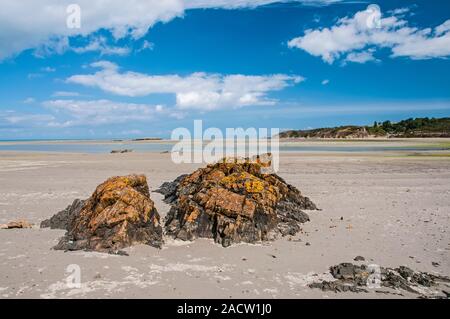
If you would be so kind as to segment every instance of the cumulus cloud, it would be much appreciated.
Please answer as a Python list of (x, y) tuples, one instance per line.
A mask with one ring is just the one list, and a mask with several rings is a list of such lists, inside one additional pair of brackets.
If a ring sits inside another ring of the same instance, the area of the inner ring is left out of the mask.
[(98, 36), (100, 37), (93, 37), (88, 44), (84, 46), (73, 47), (70, 49), (77, 53), (98, 52), (102, 55), (116, 55), (123, 56), (128, 55), (131, 51), (129, 47), (124, 47), (116, 46), (108, 44), (106, 37)]
[(70, 0), (43, 0), (39, 1), (31, 0), (2, 0), (0, 14), (0, 59), (13, 55), (27, 49), (35, 48), (54, 42), (49, 46), (61, 51), (67, 43), (67, 37), (74, 36), (86, 36), (101, 29), (109, 30), (117, 40), (128, 36), (137, 39), (146, 34), (147, 30), (157, 22), (166, 22), (183, 14), (184, 5), (181, 0), (148, 0), (144, 1), (138, 0), (130, 0), (126, 2), (117, 0), (104, 1), (100, 0), (76, 0), (81, 9), (81, 28), (68, 28), (66, 23), (69, 15), (66, 11), (69, 4), (74, 2)]
[[(159, 22), (166, 22), (183, 15), (185, 10), (201, 8), (232, 8), (255, 7), (275, 2), (275, 0), (156, 0), (129, 0), (125, 2), (121, 0), (79, 0), (75, 2), (81, 9), (81, 28), (67, 28), (67, 22), (72, 12), (67, 12), (68, 6), (74, 2), (70, 0), (2, 0), (0, 12), (0, 61), (28, 49), (35, 49), (37, 57), (55, 53), (60, 54), (70, 48), (69, 37), (77, 36), (86, 37), (100, 30), (109, 30), (116, 40), (126, 38), (137, 39), (142, 38), (153, 25)], [(107, 46), (98, 41), (94, 41), (85, 48), (78, 48), (79, 53), (95, 50), (101, 51), (105, 54), (125, 54), (126, 48), (121, 50)], [(296, 0), (306, 4), (326, 4), (333, 3), (340, 0)]]
[(391, 50), (391, 57), (406, 57), (414, 59), (444, 58), (450, 56), (450, 19), (434, 28), (426, 28), (422, 29), (409, 26), (409, 22), (403, 18), (407, 10), (403, 8), (391, 11), (389, 16), (383, 17), (378, 8), (370, 5), (367, 10), (359, 11), (352, 17), (346, 17), (339, 19), (335, 25), (323, 28), (306, 30), (304, 35), (293, 39), (288, 42), (288, 47), (301, 49), (314, 56), (320, 57), (326, 62), (331, 64), (338, 59), (343, 59), (344, 61), (362, 63), (377, 60), (374, 55), (380, 48), (387, 48)]
[(134, 72), (120, 72), (119, 67), (115, 64), (108, 61), (100, 61), (90, 65), (101, 69), (93, 74), (79, 75), (74, 75), (65, 80), (69, 83), (74, 83), (92, 87), (96, 87), (113, 94), (132, 97), (156, 94), (175, 94), (177, 107), (181, 109), (188, 109), (211, 110), (223, 107), (240, 107), (254, 105), (273, 105), (276, 101), (266, 96), (269, 92), (282, 90), (288, 86), (302, 82), (304, 78), (300, 76), (295, 76), (282, 74), (266, 75), (245, 75), (239, 74), (227, 75), (200, 73), (195, 73), (185, 76), (175, 74), (163, 75), (152, 75)]
[(158, 115), (167, 115), (166, 109), (159, 105), (153, 105), (129, 103), (117, 102), (104, 99), (96, 100), (85, 100), (59, 99), (57, 100), (51, 100), (43, 102), (42, 105), (48, 109), (60, 118), (65, 118), (65, 120), (56, 120), (56, 116), (46, 124), (49, 127), (67, 127), (85, 125), (98, 125), (117, 124), (136, 121), (147, 121), (155, 119)]
[(0, 111), (0, 131), (10, 132), (33, 129), (52, 129), (59, 130), (64, 128), (85, 127), (117, 127), (123, 130), (133, 130), (136, 126), (143, 125), (150, 122), (170, 118), (181, 119), (186, 115), (176, 109), (168, 108), (159, 104), (154, 105), (120, 102), (104, 99), (89, 100), (75, 99), (51, 99), (36, 105), (36, 109), (27, 112), (23, 111), (10, 110)]
[(23, 127), (36, 126), (56, 120), (54, 116), (50, 114), (34, 114), (19, 112), (11, 110), (6, 111), (0, 111), (0, 128), (5, 129), (18, 128)]
[(347, 55), (345, 59), (345, 61), (363, 64), (370, 61), (374, 61), (378, 60), (373, 56), (375, 50), (371, 49), (370, 49), (366, 51), (356, 52), (352, 52)]

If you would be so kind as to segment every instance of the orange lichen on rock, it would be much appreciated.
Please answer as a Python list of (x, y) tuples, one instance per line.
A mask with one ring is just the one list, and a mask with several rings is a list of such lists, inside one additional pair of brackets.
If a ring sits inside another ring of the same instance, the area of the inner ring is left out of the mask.
[(166, 183), (162, 185), (159, 191), (164, 194), (167, 202), (171, 203), (172, 207), (167, 216), (165, 224), (167, 234), (185, 240), (191, 240), (197, 237), (213, 238), (224, 246), (237, 242), (253, 242), (272, 239), (278, 234), (284, 235), (294, 234), (300, 230), (299, 224), (310, 219), (301, 209), (316, 209), (315, 205), (306, 197), (302, 196), (298, 190), (276, 175), (262, 173), (267, 163), (258, 159), (257, 161), (243, 160), (235, 160), (228, 158), (219, 162), (197, 170), (191, 174), (179, 177), (172, 183)]
[(80, 211), (67, 226), (68, 233), (54, 249), (75, 250), (83, 249), (110, 252), (115, 252), (122, 248), (140, 243), (160, 247), (162, 243), (162, 229), (159, 215), (151, 199), (145, 175), (131, 175), (119, 177), (112, 177), (97, 187), (95, 191), (89, 199), (85, 201)]

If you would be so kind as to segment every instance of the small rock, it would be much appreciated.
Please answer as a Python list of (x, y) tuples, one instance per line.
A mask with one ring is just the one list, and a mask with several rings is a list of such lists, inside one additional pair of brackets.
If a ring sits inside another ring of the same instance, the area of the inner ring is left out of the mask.
[(120, 154), (133, 152), (133, 150), (129, 149), (123, 149), (119, 150), (113, 150), (109, 153), (114, 154)]
[(0, 224), (0, 229), (19, 229), (28, 228), (32, 228), (33, 224), (25, 220), (19, 220), (15, 221), (11, 221), (6, 224)]
[(356, 256), (354, 259), (354, 261), (365, 261), (365, 258), (362, 256)]
[(310, 246), (311, 244), (308, 242), (305, 243), (306, 246)]
[(437, 262), (432, 262), (432, 265), (435, 267), (437, 267), (441, 265)]

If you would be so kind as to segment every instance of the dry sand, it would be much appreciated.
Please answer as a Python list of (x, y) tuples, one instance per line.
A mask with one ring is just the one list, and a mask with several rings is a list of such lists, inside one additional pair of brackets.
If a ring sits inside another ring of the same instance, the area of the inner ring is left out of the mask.
[[(98, 298), (105, 297), (128, 298), (352, 298), (391, 298), (396, 296), (372, 292), (365, 294), (324, 292), (308, 288), (307, 284), (318, 277), (327, 278), (328, 267), (361, 255), (370, 263), (394, 267), (405, 265), (417, 270), (450, 276), (450, 156), (409, 156), (391, 153), (372, 153), (332, 154), (323, 152), (319, 154), (282, 153), (279, 174), (313, 200), (322, 210), (309, 213), (311, 221), (304, 225), (302, 234), (262, 245), (242, 244), (225, 248), (203, 239), (191, 243), (166, 239), (166, 246), (161, 250), (142, 245), (127, 249), (129, 256), (118, 256), (89, 252), (63, 252), (50, 249), (65, 232), (46, 229), (0, 230), (0, 298)], [(0, 224), (14, 219), (25, 218), (36, 224), (64, 208), (76, 198), (87, 198), (99, 183), (112, 176), (133, 173), (143, 173), (147, 175), (150, 188), (154, 190), (163, 182), (192, 171), (200, 165), (174, 165), (170, 159), (170, 154), (148, 153), (106, 154), (41, 154), (0, 152)], [(80, 265), (82, 288), (68, 288), (66, 284), (66, 267), (72, 264)], [(169, 208), (162, 200), (162, 194), (151, 193), (158, 210), (163, 217)], [(404, 297), (416, 297), (409, 293)]]

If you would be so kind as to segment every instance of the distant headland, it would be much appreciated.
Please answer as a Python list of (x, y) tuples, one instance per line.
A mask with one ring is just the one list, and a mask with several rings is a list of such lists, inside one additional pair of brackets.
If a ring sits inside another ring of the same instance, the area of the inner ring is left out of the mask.
[(376, 122), (371, 126), (359, 126), (351, 125), (327, 128), (321, 128), (306, 130), (290, 130), (279, 133), (279, 138), (335, 138), (339, 139), (366, 138), (382, 137), (391, 138), (446, 138), (450, 137), (450, 118), (426, 118), (412, 118), (400, 121), (395, 123), (390, 121)]

